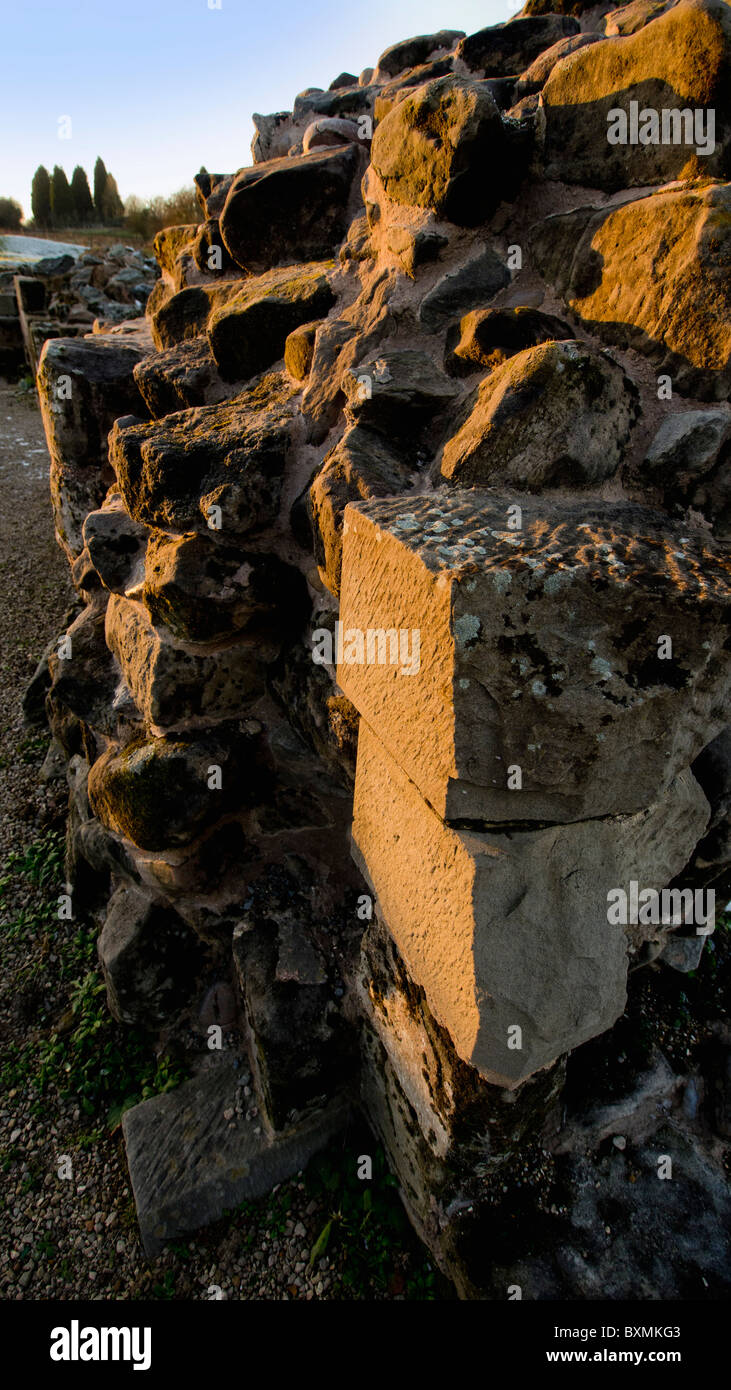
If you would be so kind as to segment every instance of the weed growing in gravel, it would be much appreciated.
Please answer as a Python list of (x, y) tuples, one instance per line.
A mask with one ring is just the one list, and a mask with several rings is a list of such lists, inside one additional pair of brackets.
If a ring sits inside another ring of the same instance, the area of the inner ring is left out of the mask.
[[(352, 1164), (343, 1165), (328, 1155), (314, 1160), (308, 1168), (305, 1181), (309, 1190), (322, 1201), (330, 1214), (311, 1250), (310, 1268), (329, 1251), (334, 1255), (337, 1292), (346, 1297), (370, 1298), (374, 1288), (392, 1294), (403, 1294), (407, 1299), (435, 1299), (435, 1272), (421, 1249), (405, 1261), (402, 1257), (404, 1249), (416, 1244), (397, 1193), (397, 1182), (388, 1170), (383, 1151), (377, 1147), (373, 1156), (373, 1178), (366, 1183), (358, 1179)], [(399, 1252), (398, 1264), (394, 1252)]]
[[(6, 1088), (30, 1084), (42, 1095), (54, 1086), (64, 1099), (74, 1098), (86, 1115), (104, 1117), (109, 1130), (118, 1126), (126, 1109), (155, 1094), (173, 1089), (186, 1077), (182, 1068), (166, 1056), (153, 1056), (151, 1040), (142, 1030), (117, 1024), (107, 1010), (105, 985), (96, 963), (96, 930), (83, 923), (57, 919), (57, 892), (64, 879), (64, 835), (52, 830), (22, 850), (10, 853), (0, 877), (0, 910), (18, 883), (26, 889), (26, 903), (2, 928), (7, 938), (23, 938), (31, 948), (23, 980), (34, 979), (48, 954), (55, 955), (58, 973), (68, 992), (68, 1006), (56, 1021), (50, 1035), (10, 1047), (0, 1074), (0, 1081)], [(39, 1099), (34, 1108), (42, 1113), (44, 1103)], [(88, 1144), (99, 1132), (84, 1136)]]

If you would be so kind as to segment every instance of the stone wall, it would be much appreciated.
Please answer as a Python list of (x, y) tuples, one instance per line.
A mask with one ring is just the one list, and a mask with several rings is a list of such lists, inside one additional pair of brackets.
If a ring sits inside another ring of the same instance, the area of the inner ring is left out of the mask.
[[(37, 377), (51, 457), (55, 522), (81, 601), (78, 616), (49, 659), (48, 716), (70, 783), (68, 872), (75, 900), (99, 919), (99, 952), (114, 1016), (183, 1039), (193, 1076), (178, 1091), (139, 1105), (124, 1118), (131, 1175), (147, 1251), (295, 1172), (360, 1107), (383, 1142), (413, 1223), (464, 1297), (497, 1296), (476, 1231), (488, 1230), (498, 1176), (531, 1145), (572, 1144), (563, 1097), (567, 1057), (623, 1016), (629, 968), (660, 959), (687, 970), (697, 960), (714, 920), (660, 918), (651, 903), (667, 887), (728, 897), (727, 651), (731, 332), (728, 68), (731, 13), (722, 0), (637, 1), (621, 10), (527, 14), (469, 37), (450, 30), (396, 44), (365, 72), (298, 95), (291, 111), (257, 117), (251, 167), (196, 179), (204, 222), (159, 233), (155, 249), (161, 272), (143, 319), (44, 347)], [(630, 105), (714, 110), (717, 142), (709, 157), (684, 144), (609, 143), (607, 114)]]

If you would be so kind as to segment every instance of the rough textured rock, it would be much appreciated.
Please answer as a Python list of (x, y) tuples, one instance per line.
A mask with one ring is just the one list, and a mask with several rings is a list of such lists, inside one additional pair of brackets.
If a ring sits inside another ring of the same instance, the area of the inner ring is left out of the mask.
[(527, 306), (517, 308), (472, 310), (451, 326), (446, 339), (445, 368), (453, 375), (467, 375), (479, 369), (493, 369), (522, 350), (540, 343), (572, 338), (572, 330), (566, 322), (556, 317)]
[(671, 514), (693, 509), (706, 517), (715, 535), (723, 539), (730, 539), (731, 524), (731, 411), (720, 410), (681, 412), (664, 420), (650, 444), (639, 472), (641, 479), (657, 488), (662, 503)]
[(540, 92), (553, 69), (560, 60), (591, 44), (595, 43), (603, 37), (600, 33), (575, 33), (567, 37), (562, 38), (541, 53), (518, 79), (513, 90), (513, 101), (517, 102), (529, 95)]
[(135, 594), (144, 576), (144, 566), (148, 535), (148, 529), (132, 520), (126, 511), (118, 494), (112, 494), (103, 508), (87, 514), (83, 527), (83, 538), (90, 562), (104, 587), (113, 592)]
[(153, 526), (200, 530), (213, 529), (210, 523), (218, 519), (208, 509), (221, 508), (220, 531), (241, 534), (270, 523), (277, 514), (292, 419), (287, 388), (275, 377), (262, 383), (258, 392), (238, 396), (225, 403), (176, 413), (153, 425), (117, 420), (110, 444), (111, 459), (125, 504), (134, 519)]
[(98, 942), (98, 953), (105, 979), (110, 1010), (119, 1022), (148, 1025), (153, 1022), (165, 1022), (193, 990), (196, 966), (200, 966), (200, 946), (185, 925), (168, 909), (151, 905), (147, 897), (130, 886), (119, 886), (109, 901), (104, 927)]
[(187, 844), (205, 828), (216, 821), (238, 801), (242, 773), (251, 785), (255, 780), (256, 768), (253, 756), (247, 768), (241, 738), (225, 730), (220, 736), (136, 739), (120, 750), (110, 748), (90, 769), (88, 790), (90, 805), (103, 824), (142, 849), (163, 850)]
[(310, 487), (309, 498), (315, 544), (315, 554), (323, 583), (336, 596), (340, 591), (343, 518), (345, 507), (349, 502), (380, 496), (389, 496), (407, 489), (413, 473), (401, 455), (388, 445), (388, 441), (359, 424), (351, 427), (327, 457)]
[(579, 33), (579, 24), (573, 17), (552, 13), (540, 16), (518, 17), (508, 23), (485, 28), (463, 39), (457, 47), (456, 57), (483, 77), (500, 77), (521, 73), (545, 50), (561, 39)]
[(588, 207), (548, 219), (534, 232), (534, 252), (540, 272), (560, 290), (573, 314), (606, 341), (645, 352), (659, 372), (668, 373), (679, 390), (700, 395), (702, 399), (725, 399), (731, 386), (731, 294), (729, 282), (731, 187), (712, 185), (700, 189), (689, 187), (643, 197), (607, 211)]
[(247, 551), (221, 544), (213, 547), (207, 538), (198, 535), (170, 536), (163, 532), (153, 533), (147, 548), (142, 597), (154, 625), (165, 625), (174, 636), (184, 642), (204, 643), (227, 638), (250, 629), (265, 630), (271, 623), (286, 630), (304, 619), (308, 610), (304, 581), (299, 571), (283, 563), (277, 556)]
[(458, 431), (447, 442), (435, 469), (435, 481), (443, 478), (457, 486), (506, 485), (535, 491), (556, 485), (580, 487), (595, 484), (613, 475), (621, 462), (638, 410), (631, 382), (611, 357), (575, 340), (545, 343), (516, 354), (490, 374), (467, 404), (468, 414)]
[(489, 92), (479, 84), (449, 75), (426, 84), (396, 104), (377, 126), (371, 146), (371, 162), (389, 198), (402, 206), (430, 208), (439, 216), (462, 225), (476, 226), (495, 208), (505, 190), (508, 177), (507, 140), (497, 106)]
[(132, 374), (145, 351), (128, 337), (122, 340), (102, 334), (79, 340), (54, 339), (47, 342), (42, 352), (38, 373), (38, 390), (51, 459), (51, 492), (58, 536), (68, 553), (75, 556), (82, 548), (81, 529), (86, 513), (100, 505), (112, 477), (106, 459), (106, 438), (116, 416), (132, 413), (143, 416), (146, 409)]
[(230, 381), (245, 380), (268, 367), (283, 356), (286, 338), (291, 331), (313, 319), (325, 316), (336, 300), (327, 277), (333, 263), (326, 262), (273, 271), (266, 275), (249, 279), (236, 297), (214, 311), (209, 321), (208, 334), (211, 351), (223, 378)]
[(119, 662), (128, 688), (145, 720), (152, 726), (173, 727), (195, 718), (207, 717), (208, 721), (227, 718), (238, 714), (263, 691), (262, 660), (271, 660), (276, 653), (276, 644), (245, 640), (212, 651), (205, 647), (191, 650), (190, 645), (177, 642), (164, 628), (153, 626), (144, 605), (115, 594), (110, 598), (106, 619), (106, 642)]
[(361, 168), (359, 151), (351, 144), (290, 159), (270, 160), (241, 171), (232, 182), (220, 219), (221, 237), (232, 259), (246, 270), (261, 270), (294, 260), (314, 260), (327, 258), (343, 238), (347, 225), (346, 213), (353, 184)]
[[(728, 676), (722, 632), (729, 593), (728, 561), (706, 533), (669, 523), (664, 513), (627, 504), (564, 502), (470, 491), (360, 503), (346, 509), (341, 607), (344, 642), (337, 673), (340, 686), (439, 815), (458, 821), (573, 821), (582, 817), (633, 812), (657, 799), (707, 740), (703, 730), (720, 731)], [(361, 660), (347, 632), (384, 632), (383, 650)], [(559, 626), (550, 617), (558, 598), (570, 621)], [(672, 634), (672, 657), (665, 659), (660, 638)], [(517, 500), (522, 508), (521, 531), (511, 529)], [(511, 788), (510, 768), (520, 767), (521, 787)], [(394, 658), (386, 632), (397, 638)], [(420, 635), (415, 662), (414, 631)]]
[(216, 365), (205, 337), (197, 337), (184, 341), (139, 362), (134, 370), (134, 379), (151, 417), (158, 419), (176, 411), (208, 403), (217, 381)]
[(378, 60), (376, 80), (382, 81), (389, 77), (394, 77), (411, 68), (421, 65), (436, 56), (453, 50), (458, 41), (464, 37), (464, 31), (452, 30), (443, 30), (430, 35), (420, 35), (408, 40), (402, 41), (386, 49)]
[[(555, 66), (541, 93), (547, 177), (610, 190), (693, 177), (728, 177), (731, 170), (728, 127), (731, 110), (731, 14), (725, 0), (683, 0), (645, 28), (627, 37), (610, 38), (577, 52)], [(680, 118), (662, 130), (662, 113), (689, 111), (691, 121), (687, 129)], [(698, 128), (691, 113), (714, 111), (714, 132), (705, 122)], [(624, 112), (625, 126), (611, 142), (609, 133), (616, 124), (609, 113)], [(636, 102), (637, 132), (633, 139), (629, 101)]]

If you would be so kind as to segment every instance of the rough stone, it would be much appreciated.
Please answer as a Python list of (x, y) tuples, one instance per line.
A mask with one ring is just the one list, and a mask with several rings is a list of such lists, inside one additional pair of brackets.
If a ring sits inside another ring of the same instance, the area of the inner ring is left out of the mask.
[(642, 464), (637, 470), (636, 481), (654, 486), (658, 491), (663, 505), (672, 514), (691, 508), (705, 516), (714, 534), (723, 540), (731, 537), (731, 411), (719, 410), (682, 412), (669, 416), (664, 420), (650, 444)]
[(710, 185), (661, 191), (608, 210), (589, 207), (549, 218), (534, 231), (533, 252), (539, 270), (563, 295), (572, 313), (587, 327), (607, 341), (645, 353), (659, 372), (670, 374), (675, 388), (698, 395), (703, 399), (726, 399), (731, 385), (731, 290), (727, 271), (731, 254), (731, 186)]
[(208, 334), (211, 351), (223, 378), (230, 381), (245, 380), (268, 367), (283, 356), (286, 339), (290, 332), (303, 324), (326, 315), (336, 300), (327, 274), (333, 263), (325, 262), (275, 270), (263, 276), (250, 278), (237, 296), (216, 310), (210, 317)]
[(198, 718), (212, 722), (240, 714), (264, 691), (262, 661), (273, 660), (277, 652), (276, 643), (251, 639), (237, 641), (232, 645), (212, 650), (179, 643), (163, 628), (152, 625), (145, 606), (115, 594), (111, 596), (107, 610), (106, 625), (107, 644), (118, 660), (128, 688), (147, 724), (169, 729)]
[(468, 68), (484, 77), (501, 77), (521, 73), (545, 50), (564, 38), (578, 33), (580, 26), (575, 18), (564, 15), (552, 13), (547, 15), (524, 17), (518, 17), (505, 24), (487, 27), (463, 39), (457, 47), (456, 55)]
[(486, 247), (457, 268), (444, 275), (423, 298), (419, 308), (419, 320), (428, 331), (435, 332), (444, 328), (453, 320), (461, 317), (465, 311), (475, 309), (489, 302), (510, 280), (509, 272), (492, 247)]
[(166, 1022), (192, 991), (196, 966), (200, 966), (200, 947), (184, 923), (167, 908), (154, 903), (129, 884), (117, 888), (109, 900), (104, 926), (98, 941), (98, 954), (107, 987), (107, 997), (111, 1013), (119, 1022), (148, 1026), (154, 1022)]
[(435, 482), (444, 479), (458, 486), (506, 485), (536, 491), (549, 486), (586, 487), (613, 476), (622, 460), (638, 413), (637, 390), (609, 354), (575, 340), (543, 343), (518, 353), (488, 375), (466, 404), (458, 431), (447, 441), (434, 469)]
[[(727, 177), (731, 171), (728, 127), (731, 114), (731, 14), (725, 0), (682, 0), (647, 27), (627, 37), (610, 38), (585, 48), (556, 65), (542, 90), (545, 171), (548, 178), (610, 190), (696, 177)], [(669, 125), (667, 137), (661, 126), (662, 112), (699, 110), (704, 118), (702, 130), (693, 129), (690, 140), (679, 115), (676, 129)], [(624, 140), (610, 139), (619, 111), (624, 112)], [(636, 103), (638, 135), (632, 140), (630, 100)], [(705, 115), (713, 110), (715, 132), (706, 127)], [(646, 109), (651, 115), (641, 119)]]
[(175, 413), (152, 425), (118, 420), (110, 441), (110, 454), (125, 504), (131, 516), (147, 525), (178, 530), (211, 531), (211, 522), (218, 519), (210, 507), (221, 508), (220, 531), (243, 534), (271, 523), (277, 515), (293, 416), (288, 401), (292, 390), (275, 377), (227, 402)]
[(371, 147), (371, 161), (389, 199), (401, 205), (432, 209), (437, 215), (460, 225), (475, 226), (486, 218), (504, 195), (508, 178), (507, 155), (508, 146), (500, 114), (491, 94), (480, 84), (450, 75), (425, 84), (396, 104), (380, 122), (375, 131)]
[(446, 341), (445, 368), (451, 375), (467, 375), (479, 370), (494, 369), (516, 353), (542, 342), (573, 338), (572, 328), (564, 321), (527, 305), (515, 308), (472, 310), (457, 323), (450, 326)]
[(89, 338), (48, 340), (40, 357), (37, 382), (42, 414), (51, 458), (51, 491), (57, 533), (68, 554), (76, 557), (83, 547), (82, 527), (85, 514), (100, 506), (113, 476), (107, 462), (107, 435), (117, 416), (133, 413), (144, 417), (145, 407), (132, 371), (147, 351), (129, 336), (122, 339), (96, 334)]
[(321, 150), (292, 159), (273, 159), (241, 171), (232, 182), (220, 219), (221, 237), (234, 262), (248, 271), (264, 270), (283, 262), (324, 259), (330, 255), (345, 236), (348, 220), (346, 214), (353, 184), (361, 167), (361, 154), (354, 144)]
[(358, 424), (349, 428), (335, 447), (326, 457), (309, 490), (310, 509), (315, 543), (315, 555), (323, 583), (335, 595), (339, 594), (342, 553), (343, 513), (348, 502), (379, 496), (390, 496), (406, 490), (413, 476), (412, 471), (401, 455), (395, 451), (383, 437)]
[[(626, 503), (555, 501), (519, 496), (521, 530), (514, 530), (516, 494), (453, 492), (350, 504), (345, 513), (340, 619), (345, 640), (338, 667), (339, 685), (439, 815), (458, 821), (561, 821), (635, 812), (661, 797), (672, 779), (724, 725), (727, 673), (723, 632), (729, 588), (727, 559), (705, 532), (670, 523), (664, 513)], [(374, 644), (372, 660), (363, 659), (347, 632), (383, 631), (383, 652)], [(557, 601), (568, 621), (554, 622)], [(672, 634), (672, 655), (663, 641)]]

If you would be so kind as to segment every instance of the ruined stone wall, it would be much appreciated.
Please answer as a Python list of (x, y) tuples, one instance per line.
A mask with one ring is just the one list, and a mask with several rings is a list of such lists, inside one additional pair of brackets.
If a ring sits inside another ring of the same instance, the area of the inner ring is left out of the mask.
[[(383, 1141), (413, 1223), (465, 1297), (502, 1289), (478, 1239), (504, 1169), (520, 1151), (563, 1135), (565, 1058), (623, 1016), (629, 968), (657, 958), (691, 969), (712, 928), (708, 891), (728, 897), (728, 568), (731, 341), (730, 8), (721, 0), (637, 1), (621, 10), (535, 13), (467, 37), (449, 30), (396, 44), (370, 69), (298, 95), (290, 112), (255, 117), (254, 164), (232, 175), (198, 175), (202, 224), (166, 229), (155, 241), (161, 272), (144, 319), (45, 347), (37, 376), (51, 457), (56, 526), (81, 600), (78, 616), (49, 658), (48, 719), (69, 767), (69, 884), (100, 925), (99, 952), (114, 1017), (153, 1025), (186, 1046), (192, 1081), (127, 1113), (124, 1136), (147, 1251), (299, 1169), (358, 1106)], [(690, 143), (631, 138), (638, 110), (715, 112), (714, 148), (702, 119)], [(668, 887), (698, 891), (682, 921), (661, 920), (656, 895)]]

